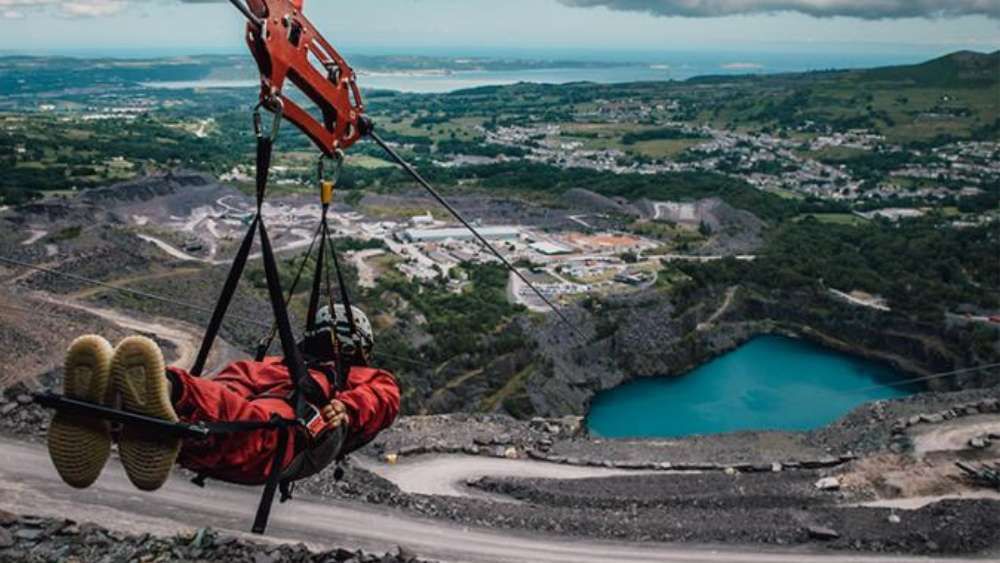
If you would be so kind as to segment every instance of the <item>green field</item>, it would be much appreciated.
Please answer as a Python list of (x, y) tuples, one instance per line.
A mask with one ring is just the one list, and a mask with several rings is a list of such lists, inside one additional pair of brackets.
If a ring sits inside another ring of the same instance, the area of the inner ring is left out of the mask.
[(703, 140), (689, 139), (671, 139), (669, 140), (662, 140), (646, 141), (637, 143), (631, 147), (629, 152), (635, 152), (652, 158), (661, 159), (668, 159), (672, 160), (690, 148), (704, 142)]
[(801, 221), (811, 216), (821, 223), (838, 225), (857, 226), (865, 225), (871, 221), (867, 219), (854, 214), (846, 213), (824, 213), (820, 214), (813, 214), (801, 215), (795, 219)]

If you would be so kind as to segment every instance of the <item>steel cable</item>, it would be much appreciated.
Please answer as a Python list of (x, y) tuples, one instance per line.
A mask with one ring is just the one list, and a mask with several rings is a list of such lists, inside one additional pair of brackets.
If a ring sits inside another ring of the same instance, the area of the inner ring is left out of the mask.
[(405, 171), (418, 183), (427, 190), (436, 201), (441, 205), (457, 220), (474, 235), (478, 242), (498, 259), (509, 271), (515, 275), (532, 290), (534, 294), (558, 316), (560, 320), (576, 334), (581, 345), (585, 343), (587, 339), (581, 330), (568, 319), (562, 311), (558, 308), (492, 244), (467, 220), (426, 180), (405, 160), (395, 151), (374, 131), (370, 131), (369, 136)]
[[(0, 263), (17, 266), (68, 279), (104, 288), (113, 291), (158, 302), (209, 314), (213, 312), (211, 308), (184, 302), (147, 292), (134, 290), (113, 285), (109, 283), (32, 264), (0, 256)], [(430, 369), (436, 366), (408, 358), (381, 353), (376, 353), (380, 357), (395, 360)], [(271, 328), (271, 323), (229, 314), (228, 319), (269, 329)], [(33, 313), (38, 312), (9, 306), (2, 306), (9, 309)], [(52, 317), (53, 313), (42, 313)]]

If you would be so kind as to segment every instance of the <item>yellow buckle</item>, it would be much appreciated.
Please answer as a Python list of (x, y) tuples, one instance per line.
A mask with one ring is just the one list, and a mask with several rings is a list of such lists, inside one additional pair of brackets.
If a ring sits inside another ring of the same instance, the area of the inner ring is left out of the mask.
[(321, 182), (321, 201), (323, 205), (331, 205), (333, 200), (334, 188), (335, 185), (333, 181), (325, 180)]

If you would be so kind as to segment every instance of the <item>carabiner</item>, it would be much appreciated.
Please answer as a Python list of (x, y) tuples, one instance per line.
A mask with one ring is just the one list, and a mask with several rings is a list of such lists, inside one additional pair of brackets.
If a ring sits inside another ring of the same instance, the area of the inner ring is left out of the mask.
[(283, 116), (284, 106), (283, 100), (278, 96), (269, 100), (263, 100), (258, 103), (254, 110), (253, 115), (255, 135), (260, 139), (264, 139), (262, 123), (261, 108), (267, 109), (273, 113), (273, 120), (271, 128), (270, 140), (273, 142), (277, 141)]
[[(334, 156), (330, 157), (322, 153), (319, 159), (317, 168), (321, 199), (324, 209), (332, 205), (334, 188), (340, 177), (342, 171), (345, 158), (344, 152), (338, 149), (334, 152)], [(335, 161), (336, 167), (332, 179), (326, 179), (325, 167), (324, 163), (328, 158)]]
[[(321, 184), (325, 181), (329, 181), (335, 185), (338, 182), (342, 172), (345, 159), (345, 154), (342, 150), (338, 149), (334, 151), (333, 156), (329, 156), (324, 153), (320, 156), (317, 169), (318, 173), (318, 179)], [(327, 160), (331, 160), (335, 162), (335, 168), (332, 179), (327, 180), (326, 175), (325, 161)]]

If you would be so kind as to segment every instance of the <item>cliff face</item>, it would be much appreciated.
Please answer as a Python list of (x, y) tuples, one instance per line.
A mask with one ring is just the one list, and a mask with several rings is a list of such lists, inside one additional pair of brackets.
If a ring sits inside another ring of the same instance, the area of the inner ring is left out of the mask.
[(538, 353), (546, 368), (526, 381), (526, 388), (535, 414), (545, 416), (584, 415), (593, 397), (601, 391), (613, 388), (636, 377), (679, 376), (706, 360), (738, 346), (764, 328), (754, 328), (760, 323), (724, 322), (725, 330), (702, 324), (720, 309), (726, 298), (724, 290), (699, 296), (697, 306), (680, 311), (669, 299), (653, 292), (605, 301), (592, 301), (585, 307), (574, 311), (572, 320), (590, 339), (583, 346), (561, 335), (569, 330), (551, 320), (545, 325), (526, 330), (536, 341)]
[[(524, 384), (534, 413), (541, 416), (585, 415), (595, 394), (639, 377), (680, 376), (762, 334), (778, 333), (803, 338), (841, 351), (892, 364), (902, 371), (917, 376), (944, 372), (995, 362), (1000, 353), (994, 348), (988, 358), (975, 351), (971, 332), (965, 328), (916, 322), (905, 317), (846, 305), (813, 293), (763, 295), (746, 289), (733, 290), (711, 289), (690, 298), (688, 307), (678, 307), (665, 296), (652, 292), (610, 301), (594, 302), (574, 312), (574, 321), (592, 339), (582, 348), (557, 335), (567, 330), (553, 321), (528, 331), (537, 344), (539, 363), (545, 365)], [(974, 374), (929, 382), (929, 390), (953, 390), (996, 385), (988, 376)]]

